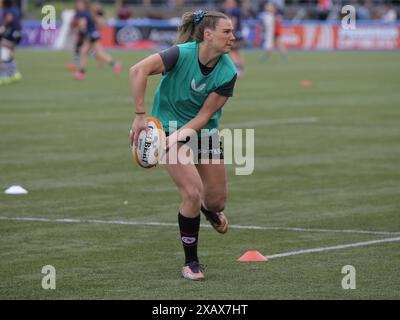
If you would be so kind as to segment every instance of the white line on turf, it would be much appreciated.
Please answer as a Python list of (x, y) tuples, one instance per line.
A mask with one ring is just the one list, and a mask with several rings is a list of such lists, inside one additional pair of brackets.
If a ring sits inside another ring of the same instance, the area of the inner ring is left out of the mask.
[(358, 234), (362, 234), (385, 235), (400, 235), (400, 232), (372, 231), (374, 230), (362, 230), (342, 229), (344, 230), (336, 229), (330, 229), (308, 228), (286, 227), (270, 227), (250, 226), (234, 225), (230, 225), (230, 228), (242, 229), (246, 229), (263, 230), (284, 231), (305, 232), (331, 233), (341, 233)]
[(295, 124), (310, 123), (314, 123), (318, 121), (318, 118), (314, 117), (305, 117), (303, 118), (291, 118), (281, 119), (265, 120), (253, 121), (238, 123), (234, 123), (223, 125), (224, 128), (252, 128), (260, 126), (278, 125), (285, 124)]
[(365, 246), (382, 243), (400, 241), (400, 237), (396, 237), (394, 238), (390, 238), (360, 242), (341, 245), (332, 246), (328, 247), (322, 247), (310, 249), (301, 250), (283, 253), (276, 254), (265, 256), (265, 257), (269, 259), (273, 259), (277, 258), (297, 255), (302, 254), (320, 252), (332, 250), (345, 249), (345, 248), (358, 247)]
[[(12, 217), (0, 216), (0, 220), (26, 221), (41, 222), (77, 223), (91, 223), (104, 224), (127, 225), (153, 226), (170, 227), (178, 227), (177, 223), (148, 222), (134, 221), (110, 220), (98, 220), (67, 218), (62, 218), (55, 219), (35, 217)], [(232, 229), (257, 230), (272, 231), (282, 231), (305, 232), (330, 233), (364, 234), (383, 235), (391, 236), (400, 235), (400, 232), (371, 231), (369, 230), (348, 230), (326, 229), (301, 228), (281, 227), (267, 227), (257, 226), (235, 225), (228, 226)], [(201, 224), (201, 227), (211, 228), (210, 224)]]

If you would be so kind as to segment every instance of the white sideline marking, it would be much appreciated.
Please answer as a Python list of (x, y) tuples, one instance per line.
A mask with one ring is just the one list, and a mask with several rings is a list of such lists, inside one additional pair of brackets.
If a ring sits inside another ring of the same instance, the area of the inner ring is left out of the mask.
[(114, 220), (91, 220), (73, 219), (69, 218), (57, 219), (42, 218), (26, 217), (6, 217), (0, 216), (0, 220), (7, 220), (22, 221), (45, 222), (50, 222), (73, 223), (92, 223), (105, 224), (128, 225), (134, 225), (157, 226), (178, 226), (178, 224), (174, 223), (147, 222), (124, 221)]
[(283, 231), (306, 232), (332, 233), (341, 233), (358, 234), (362, 234), (385, 235), (400, 235), (400, 232), (391, 232), (379, 231), (361, 230), (357, 230), (345, 229), (341, 230), (333, 229), (329, 229), (307, 228), (285, 227), (268, 227), (252, 226), (230, 225), (230, 228), (254, 230), (266, 230)]
[(268, 259), (272, 259), (277, 258), (297, 255), (301, 254), (318, 252), (348, 248), (353, 247), (367, 246), (369, 245), (381, 243), (390, 242), (400, 241), (400, 237), (394, 237), (396, 238), (391, 238), (375, 240), (354, 243), (342, 245), (333, 246), (329, 247), (322, 247), (310, 249), (308, 249), (296, 251), (265, 256)]
[[(56, 219), (33, 217), (12, 217), (0, 216), (0, 220), (26, 221), (41, 222), (50, 222), (73, 223), (93, 223), (104, 224), (127, 225), (157, 226), (174, 227), (178, 227), (177, 223), (146, 222), (134, 221), (110, 220), (90, 220), (76, 219), (68, 218)], [(400, 232), (371, 231), (363, 230), (346, 230), (324, 229), (297, 228), (285, 227), (270, 227), (254, 226), (234, 225), (230, 225), (229, 228), (233, 229), (256, 230), (279, 231), (309, 232), (330, 233), (338, 233), (361, 234), (386, 235), (400, 235)], [(201, 224), (201, 227), (211, 228), (210, 224)]]
[(318, 121), (318, 118), (314, 117), (306, 117), (302, 118), (292, 118), (280, 119), (268, 120), (252, 121), (248, 122), (236, 123), (227, 124), (222, 126), (224, 128), (253, 128), (259, 126), (277, 125), (284, 124), (293, 124), (310, 123), (314, 123)]

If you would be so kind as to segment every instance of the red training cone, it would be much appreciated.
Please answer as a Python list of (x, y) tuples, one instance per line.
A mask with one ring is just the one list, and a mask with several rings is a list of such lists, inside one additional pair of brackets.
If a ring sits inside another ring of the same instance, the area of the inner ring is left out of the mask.
[(238, 261), (247, 262), (266, 261), (268, 261), (268, 259), (259, 252), (256, 250), (250, 250), (252, 251), (248, 251), (238, 259)]

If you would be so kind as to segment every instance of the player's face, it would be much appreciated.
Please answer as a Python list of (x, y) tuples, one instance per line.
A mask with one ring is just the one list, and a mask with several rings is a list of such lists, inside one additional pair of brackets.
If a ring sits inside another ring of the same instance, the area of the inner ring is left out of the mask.
[(85, 5), (84, 1), (77, 1), (75, 5), (76, 5), (76, 9), (79, 11), (84, 11), (86, 9), (86, 5)]
[(230, 19), (219, 19), (217, 24), (215, 30), (210, 30), (210, 38), (212, 46), (218, 51), (222, 53), (226, 53), (230, 52), (234, 43), (235, 38), (233, 34), (233, 25)]

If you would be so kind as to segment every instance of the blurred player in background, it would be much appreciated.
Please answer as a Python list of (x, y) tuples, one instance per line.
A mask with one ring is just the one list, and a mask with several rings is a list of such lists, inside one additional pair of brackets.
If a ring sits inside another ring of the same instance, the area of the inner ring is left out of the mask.
[(273, 3), (267, 3), (264, 8), (264, 12), (261, 13), (260, 17), (262, 20), (264, 25), (265, 35), (264, 49), (265, 51), (261, 59), (264, 62), (268, 60), (272, 51), (273, 51), (274, 47), (278, 49), (281, 55), (282, 59), (285, 63), (288, 61), (288, 53), (286, 48), (281, 40), (281, 22), (283, 18), (283, 14), (282, 10), (277, 8)]
[(242, 15), (240, 7), (238, 4), (237, 0), (225, 0), (223, 4), (223, 11), (231, 20), (233, 24), (234, 28), (234, 34), (236, 39), (230, 55), (237, 69), (238, 77), (243, 76), (244, 68), (244, 62), (242, 53), (241, 48), (245, 43), (244, 39), (242, 35)]
[[(228, 229), (228, 222), (223, 212), (227, 194), (227, 179), (222, 149), (218, 132), (221, 109), (232, 95), (237, 75), (236, 69), (228, 54), (234, 44), (233, 24), (227, 16), (219, 12), (199, 10), (195, 12), (187, 12), (183, 16), (176, 45), (166, 50), (148, 57), (133, 66), (130, 70), (131, 89), (136, 111), (131, 131), (131, 142), (137, 145), (138, 133), (147, 128), (144, 98), (147, 81), (150, 75), (163, 74), (154, 99), (152, 115), (160, 120), (168, 137), (169, 151), (176, 143), (180, 153), (192, 150), (195, 163), (182, 163), (179, 159), (174, 163), (168, 160), (165, 166), (170, 176), (178, 188), (182, 199), (178, 215), (178, 220), (185, 257), (185, 263), (181, 271), (184, 278), (191, 280), (203, 280), (204, 276), (200, 266), (197, 251), (200, 222), (200, 210), (218, 233), (225, 233)], [(177, 130), (169, 132), (169, 121), (177, 121)], [(176, 158), (170, 150), (167, 154), (168, 159)], [(200, 129), (210, 129), (207, 134), (201, 135)], [(192, 135), (186, 133), (184, 129), (191, 129)]]
[(76, 14), (79, 32), (79, 36), (83, 41), (79, 51), (80, 55), (79, 72), (74, 73), (73, 77), (78, 80), (84, 80), (86, 75), (87, 60), (90, 50), (94, 50), (96, 57), (99, 61), (104, 61), (108, 63), (112, 66), (114, 73), (120, 73), (121, 69), (120, 63), (116, 61), (109, 55), (105, 53), (99, 41), (100, 39), (100, 32), (98, 26), (100, 22), (100, 17), (99, 12), (96, 12), (96, 5), (92, 6), (90, 2), (86, 0), (78, 0), (76, 3)]
[(16, 66), (15, 57), (15, 48), (21, 40), (22, 36), (21, 16), (22, 16), (20, 9), (15, 4), (14, 0), (3, 0), (2, 5), (0, 21), (0, 85), (11, 83), (21, 80), (22, 77)]
[(83, 45), (84, 39), (80, 34), (79, 29), (77, 11), (77, 2), (76, 0), (74, 6), (75, 14), (71, 22), (71, 28), (74, 34), (74, 47), (73, 52), (72, 63), (65, 68), (69, 71), (77, 71), (79, 67), (80, 63), (80, 49)]
[(127, 20), (131, 18), (132, 18), (133, 14), (132, 10), (125, 4), (123, 0), (117, 0), (116, 3), (117, 8), (116, 13), (118, 20)]
[[(72, 20), (71, 24), (71, 28), (75, 34), (75, 38), (73, 54), (72, 63), (65, 68), (69, 71), (77, 71), (79, 67), (80, 63), (80, 49), (84, 42), (84, 37), (80, 34), (79, 29), (79, 22), (78, 24), (79, 19), (77, 15), (77, 1), (75, 1), (75, 14)], [(96, 1), (92, 3), (92, 10), (95, 16), (95, 21), (97, 29), (100, 30), (101, 26), (104, 22), (104, 13), (102, 8), (101, 3)], [(106, 61), (100, 58), (97, 58), (98, 65), (103, 65)], [(89, 55), (95, 56), (95, 52), (93, 49), (89, 51)]]
[[(95, 16), (95, 21), (97, 30), (101, 31), (102, 25), (104, 25), (105, 24), (104, 11), (100, 2), (96, 1), (92, 3), (92, 9)], [(99, 57), (95, 55), (97, 53), (92, 49), (93, 50), (89, 51), (89, 55), (95, 56), (97, 60), (97, 64), (100, 66), (107, 62), (104, 58), (105, 57)]]

